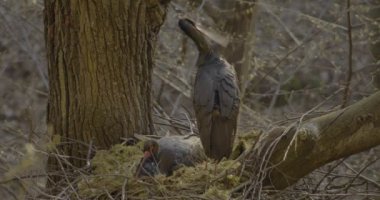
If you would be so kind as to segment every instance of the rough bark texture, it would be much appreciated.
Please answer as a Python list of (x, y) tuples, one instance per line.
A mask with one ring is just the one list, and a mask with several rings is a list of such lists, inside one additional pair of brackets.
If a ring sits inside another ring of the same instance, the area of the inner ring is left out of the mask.
[(380, 2), (375, 0), (376, 1), (372, 1), (372, 5), (370, 9), (368, 14), (369, 20), (368, 27), (370, 39), (370, 49), (372, 53), (372, 54), (377, 61), (380, 61), (380, 24), (379, 26), (380, 20)]
[[(99, 149), (108, 149), (112, 144), (121, 143), (120, 137), (131, 137), (134, 133), (145, 134), (152, 133), (153, 129), (151, 114), (151, 86), (152, 62), (156, 36), (165, 16), (165, 6), (157, 0), (100, 0), (84, 1), (67, 0), (63, 1), (45, 0), (45, 35), (47, 50), (50, 89), (47, 120), (53, 134), (59, 135), (61, 139), (57, 149), (60, 154), (69, 156), (69, 160), (74, 166), (79, 167), (83, 166), (89, 148), (88, 143)], [(55, 164), (55, 159), (50, 159), (49, 164)], [(51, 165), (50, 171), (55, 170), (57, 166)]]
[(226, 47), (221, 49), (221, 52), (228, 62), (234, 66), (239, 80), (240, 95), (243, 97), (248, 83), (251, 77), (249, 77), (251, 69), (253, 68), (252, 60), (252, 56), (254, 29), (254, 16), (256, 9), (255, 0), (245, 1), (238, 1), (222, 0), (217, 3), (218, 7), (214, 6), (215, 2), (205, 1), (205, 10), (213, 19), (217, 23), (222, 24), (221, 26), (222, 32), (230, 37), (230, 42)]
[(368, 13), (368, 21), (367, 26), (369, 34), (369, 44), (370, 50), (375, 60), (376, 66), (376, 67), (372, 74), (372, 82), (374, 86), (378, 89), (380, 89), (380, 1), (372, 1), (372, 5)]
[[(274, 143), (276, 138), (279, 138), (278, 143), (274, 146), (274, 151), (269, 157), (270, 163), (275, 166), (266, 179), (265, 185), (272, 185), (277, 189), (282, 189), (293, 184), (306, 175), (325, 164), (334, 160), (367, 150), (380, 144), (380, 91), (371, 96), (360, 101), (344, 109), (330, 113), (326, 115), (309, 120), (294, 126), (288, 131), (277, 129), (266, 134), (255, 148), (267, 148)], [(261, 150), (260, 152), (266, 152)]]

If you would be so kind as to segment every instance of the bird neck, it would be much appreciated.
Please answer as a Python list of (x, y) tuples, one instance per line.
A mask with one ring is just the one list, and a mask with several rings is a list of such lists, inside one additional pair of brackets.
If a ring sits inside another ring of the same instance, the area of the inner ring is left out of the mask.
[(206, 65), (213, 62), (216, 59), (218, 59), (218, 56), (212, 51), (207, 53), (202, 53), (200, 52), (198, 56), (197, 63), (196, 61), (196, 66), (201, 67), (204, 65)]
[(199, 54), (205, 57), (209, 54), (213, 53), (212, 52), (212, 50), (211, 46), (204, 33), (203, 33), (198, 29), (194, 26), (190, 24), (185, 24), (186, 27), (182, 28), (182, 29), (186, 35), (188, 35), (193, 41), (197, 47)]

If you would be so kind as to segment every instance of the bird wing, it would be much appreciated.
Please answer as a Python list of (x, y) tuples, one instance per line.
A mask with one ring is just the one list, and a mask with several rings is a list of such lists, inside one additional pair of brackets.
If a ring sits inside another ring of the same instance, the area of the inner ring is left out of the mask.
[(221, 116), (230, 119), (234, 119), (237, 117), (240, 100), (239, 97), (239, 90), (235, 71), (232, 66), (223, 60), (221, 60), (224, 66), (219, 69), (218, 72), (218, 80), (217, 89), (219, 97), (220, 108)]
[(194, 90), (194, 105), (199, 107), (199, 109), (204, 109), (205, 112), (211, 112), (216, 105), (214, 104), (219, 104), (220, 110), (223, 117), (229, 118), (233, 117), (233, 112), (237, 109), (240, 102), (239, 95), (239, 90), (235, 71), (232, 66), (225, 61), (220, 59), (213, 63), (202, 67), (198, 69), (195, 81)]
[[(218, 159), (222, 156), (228, 156), (231, 150), (234, 136), (235, 138), (238, 111), (239, 107), (239, 92), (235, 72), (232, 66), (223, 60), (219, 59), (214, 62), (210, 63), (206, 66), (203, 66), (198, 69), (194, 86), (194, 107), (201, 139), (206, 155)], [(217, 115), (213, 115), (214, 110), (218, 110)], [(224, 143), (228, 141), (228, 144)], [(223, 149), (226, 152), (222, 152)]]
[(220, 61), (223, 62), (223, 66), (218, 71), (218, 79), (216, 88), (217, 88), (219, 98), (220, 116), (213, 119), (213, 126), (211, 130), (217, 134), (218, 136), (213, 139), (216, 152), (212, 152), (218, 160), (225, 156), (229, 156), (232, 150), (234, 140), (236, 133), (237, 121), (239, 109), (240, 100), (239, 95), (239, 91), (236, 74), (234, 69), (232, 65), (223, 60)]
[(215, 85), (212, 75), (212, 71), (205, 67), (203, 67), (198, 69), (195, 80), (194, 87), (194, 105), (196, 106), (200, 106), (201, 109), (205, 109), (205, 111), (211, 112), (213, 108), (214, 101), (214, 97)]
[(213, 109), (214, 101), (215, 86), (213, 78), (210, 73), (209, 69), (205, 67), (200, 67), (197, 72), (194, 85), (194, 97), (193, 102), (198, 125), (199, 134), (201, 139), (202, 145), (204, 149), (206, 155), (210, 155), (211, 148), (210, 141), (211, 138), (212, 114), (211, 115)]

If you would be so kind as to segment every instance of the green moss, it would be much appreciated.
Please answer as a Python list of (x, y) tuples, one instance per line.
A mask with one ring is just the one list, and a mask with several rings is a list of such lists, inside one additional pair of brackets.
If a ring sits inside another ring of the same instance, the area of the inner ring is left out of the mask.
[(93, 174), (91, 176), (85, 177), (79, 182), (78, 186), (79, 190), (79, 194), (83, 197), (92, 197), (97, 196), (103, 194), (107, 191), (111, 193), (120, 189), (126, 181), (129, 188), (137, 187), (135, 183), (138, 181), (134, 178), (134, 173), (137, 166), (141, 157), (141, 149), (138, 147), (142, 145), (132, 146), (126, 146), (119, 144), (114, 146), (108, 151), (103, 150), (97, 152), (91, 163), (94, 168)]
[[(137, 198), (144, 199), (158, 197), (171, 197), (171, 199), (190, 199), (197, 195), (211, 199), (228, 199), (231, 190), (247, 179), (239, 176), (241, 171), (241, 163), (234, 160), (223, 160), (215, 166), (214, 162), (209, 160), (199, 164), (194, 167), (182, 167), (175, 171), (173, 175), (169, 177), (161, 175), (139, 179), (134, 177), (137, 166), (142, 156), (142, 142), (135, 146), (125, 146), (120, 144), (113, 146), (109, 151), (98, 151), (92, 161), (93, 170), (91, 175), (82, 177), (81, 181), (78, 183), (79, 195), (85, 199), (97, 197), (106, 198), (107, 194), (116, 194), (122, 192), (125, 185), (124, 191), (130, 199)], [(250, 134), (236, 139), (246, 145), (252, 145), (257, 138), (256, 134)]]
[(217, 187), (213, 186), (208, 189), (204, 195), (204, 197), (211, 199), (216, 199), (225, 200), (229, 199), (229, 192), (226, 190), (222, 190)]

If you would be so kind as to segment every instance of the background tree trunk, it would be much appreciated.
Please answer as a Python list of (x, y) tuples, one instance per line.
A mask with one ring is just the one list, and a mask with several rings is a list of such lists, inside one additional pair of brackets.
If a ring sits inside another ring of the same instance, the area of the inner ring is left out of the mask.
[(380, 89), (380, 2), (378, 1), (372, 1), (371, 3), (371, 7), (368, 12), (368, 20), (367, 27), (369, 35), (369, 44), (370, 50), (374, 59), (375, 59), (375, 64), (376, 68), (375, 69), (372, 73), (372, 82), (374, 86), (378, 89)]
[(245, 94), (245, 90), (251, 78), (249, 76), (253, 67), (252, 59), (253, 55), (254, 23), (254, 16), (256, 9), (256, 0), (244, 1), (238, 1), (222, 0), (217, 3), (218, 7), (215, 6), (215, 2), (206, 1), (204, 9), (207, 13), (217, 24), (221, 24), (221, 30), (225, 35), (230, 37), (230, 41), (226, 47), (221, 49), (222, 54), (235, 68), (239, 81), (239, 86), (242, 98)]
[[(153, 127), (151, 113), (151, 86), (152, 62), (156, 36), (165, 17), (165, 6), (157, 0), (104, 0), (82, 1), (64, 0), (66, 1), (45, 0), (45, 35), (47, 51), (50, 88), (47, 120), (51, 134), (60, 135), (60, 143), (57, 147), (58, 153), (69, 157), (68, 161), (76, 167), (81, 167), (85, 162), (90, 146), (100, 149), (108, 149), (112, 144), (121, 143), (120, 137), (132, 137), (134, 133), (149, 134), (153, 132)], [(56, 159), (50, 157), (49, 162), (49, 172), (59, 169)]]
[(371, 7), (368, 14), (369, 20), (368, 26), (370, 39), (370, 49), (373, 55), (377, 62), (379, 62), (380, 60), (380, 24), (379, 26), (380, 20), (380, 2), (375, 0), (371, 2)]

